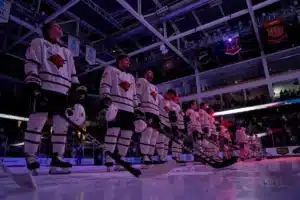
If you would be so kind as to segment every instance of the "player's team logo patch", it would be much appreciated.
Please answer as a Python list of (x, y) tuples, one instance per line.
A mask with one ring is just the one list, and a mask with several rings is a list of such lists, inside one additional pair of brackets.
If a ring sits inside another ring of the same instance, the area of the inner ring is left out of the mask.
[(57, 54), (55, 55), (50, 56), (49, 61), (53, 64), (59, 69), (63, 67), (63, 66), (66, 62), (67, 61), (63, 59), (60, 55)]
[(280, 155), (287, 155), (289, 153), (289, 149), (286, 147), (278, 147), (280, 148), (276, 148), (276, 152)]
[(153, 92), (150, 93), (154, 100), (156, 101), (157, 95), (157, 93), (153, 91)]
[(130, 88), (131, 84), (126, 81), (122, 81), (119, 85), (126, 93)]

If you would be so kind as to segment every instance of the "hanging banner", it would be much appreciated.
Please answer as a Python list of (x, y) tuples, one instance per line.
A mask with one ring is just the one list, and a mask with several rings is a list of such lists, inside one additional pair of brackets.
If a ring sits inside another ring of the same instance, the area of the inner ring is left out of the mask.
[(80, 46), (80, 41), (76, 38), (69, 35), (68, 38), (68, 47), (69, 49), (72, 53), (74, 57), (78, 57), (79, 56)]
[(9, 0), (0, 0), (0, 23), (7, 23), (9, 19), (11, 6), (11, 1)]
[(240, 41), (239, 34), (237, 33), (233, 33), (235, 34), (229, 34), (223, 37), (223, 39), (225, 47), (225, 54), (230, 55), (235, 55), (242, 50), (241, 46), (240, 45)]
[(285, 25), (284, 19), (280, 18), (278, 19), (274, 19), (270, 21), (264, 23), (264, 29), (267, 34), (268, 42), (270, 44), (278, 44), (280, 43), (284, 40), (288, 38), (288, 36), (286, 32), (286, 27), (285, 29), (286, 23)]
[(93, 48), (87, 45), (86, 48), (86, 54), (85, 58), (87, 62), (91, 65), (94, 65), (96, 62), (96, 50)]

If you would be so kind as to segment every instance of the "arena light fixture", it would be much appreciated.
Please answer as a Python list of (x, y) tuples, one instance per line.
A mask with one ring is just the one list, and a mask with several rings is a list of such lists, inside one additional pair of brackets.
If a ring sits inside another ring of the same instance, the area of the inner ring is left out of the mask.
[(295, 99), (289, 100), (277, 102), (265, 104), (253, 106), (241, 108), (229, 110), (218, 112), (215, 113), (214, 116), (221, 116), (235, 114), (247, 112), (264, 109), (276, 107), (287, 105), (296, 104), (300, 103), (300, 98)]

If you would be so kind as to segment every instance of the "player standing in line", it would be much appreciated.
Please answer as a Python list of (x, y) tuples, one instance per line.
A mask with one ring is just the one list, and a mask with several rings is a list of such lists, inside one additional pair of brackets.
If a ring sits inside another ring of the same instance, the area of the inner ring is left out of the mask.
[(239, 143), (240, 150), (240, 154), (239, 156), (241, 161), (244, 161), (246, 157), (247, 159), (248, 153), (248, 136), (246, 134), (245, 128), (241, 127), (237, 129), (236, 134), (236, 141), (238, 145)]
[(201, 103), (200, 106), (200, 108), (198, 112), (199, 114), (199, 118), (202, 129), (204, 136), (204, 138), (209, 138), (210, 136), (210, 121), (209, 119), (210, 117), (206, 111), (208, 109), (208, 105), (204, 103)]
[(158, 90), (156, 86), (151, 83), (154, 77), (153, 72), (149, 69), (147, 69), (144, 74), (144, 78), (139, 78), (136, 83), (137, 91), (137, 96), (141, 104), (141, 108), (145, 115), (145, 119), (148, 126), (143, 130), (141, 134), (140, 145), (141, 152), (144, 165), (153, 164), (153, 157), (157, 140), (159, 133), (160, 122), (159, 115), (159, 103)]
[[(160, 116), (159, 114), (160, 122), (161, 127), (160, 125), (161, 132), (158, 138), (156, 145), (156, 147), (159, 158), (160, 163), (165, 163), (167, 160), (169, 148), (170, 139), (168, 139), (172, 136), (171, 123), (169, 117), (169, 111), (171, 110), (171, 106), (172, 94), (168, 91), (163, 95), (165, 96), (159, 95), (159, 106)], [(165, 136), (166, 133), (169, 137)]]
[[(123, 159), (126, 155), (130, 145), (132, 134), (133, 134), (135, 117), (142, 118), (143, 116), (143, 112), (141, 112), (139, 99), (137, 98), (136, 91), (135, 79), (133, 75), (127, 72), (130, 65), (130, 60), (129, 56), (125, 55), (120, 55), (117, 59), (117, 67), (107, 67), (105, 70), (101, 79), (100, 86), (101, 105), (102, 109), (99, 114), (100, 118), (99, 120), (106, 120), (108, 121), (107, 125), (108, 127), (105, 138), (105, 150), (114, 153), (115, 151), (115, 147), (117, 146), (118, 153)], [(113, 161), (111, 157), (106, 154), (105, 159), (105, 164), (107, 168), (107, 171), (110, 171), (113, 166)]]
[(25, 157), (28, 169), (36, 174), (37, 170), (40, 166), (35, 156), (37, 152), (38, 147), (41, 140), (42, 130), (49, 116), (53, 116), (53, 132), (51, 140), (53, 145), (53, 153), (51, 163), (50, 162), (51, 167), (49, 173), (56, 173), (58, 169), (63, 169), (63, 173), (69, 173), (72, 166), (69, 162), (64, 162), (62, 158), (65, 150), (66, 139), (68, 124), (65, 119), (62, 118), (60, 114), (64, 114), (69, 105), (68, 98), (69, 93), (71, 93), (71, 88), (83, 89), (83, 92), (87, 92), (85, 87), (79, 87), (79, 82), (76, 75), (76, 71), (72, 54), (67, 48), (61, 45), (60, 40), (63, 34), (62, 28), (57, 23), (48, 23), (50, 24), (45, 24), (42, 30), (44, 38), (37, 38), (32, 40), (26, 52), (25, 73), (26, 92), (30, 100), (31, 112), (25, 133), (24, 144)]
[(209, 140), (212, 142), (209, 142), (209, 147), (211, 150), (211, 156), (217, 156), (217, 155), (219, 151), (218, 137), (218, 133), (217, 131), (215, 117), (213, 116), (214, 114), (214, 110), (212, 108), (208, 108), (207, 111), (208, 115), (209, 113), (210, 130), (210, 134)]
[(179, 95), (176, 94), (173, 99), (173, 106), (176, 112), (177, 118), (177, 122), (176, 124), (177, 130), (173, 130), (177, 132), (174, 136), (178, 138), (175, 138), (179, 143), (172, 141), (172, 158), (178, 162), (183, 162), (180, 157), (181, 157), (182, 151), (183, 139), (183, 135), (185, 131), (184, 118), (184, 114), (181, 108), (180, 103), (180, 99)]
[(197, 145), (197, 150), (202, 150), (201, 145), (202, 147), (202, 142), (203, 138), (202, 129), (200, 122), (198, 110), (198, 105), (196, 101), (195, 100), (191, 100), (188, 105), (188, 109), (186, 112), (186, 118), (188, 131), (188, 135), (192, 136), (193, 138), (193, 144), (196, 145)]

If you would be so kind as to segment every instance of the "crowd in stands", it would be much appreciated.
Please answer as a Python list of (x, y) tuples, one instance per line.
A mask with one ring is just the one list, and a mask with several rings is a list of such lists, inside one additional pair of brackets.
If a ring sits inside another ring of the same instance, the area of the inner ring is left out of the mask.
[(300, 96), (300, 86), (298, 90), (294, 89), (286, 89), (281, 91), (279, 95), (279, 99), (282, 100), (286, 100), (295, 98), (299, 98)]

